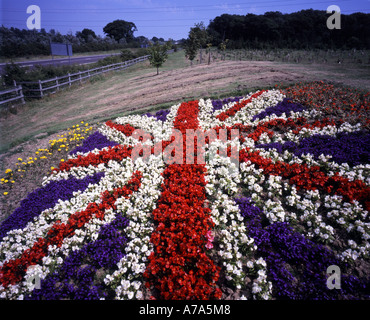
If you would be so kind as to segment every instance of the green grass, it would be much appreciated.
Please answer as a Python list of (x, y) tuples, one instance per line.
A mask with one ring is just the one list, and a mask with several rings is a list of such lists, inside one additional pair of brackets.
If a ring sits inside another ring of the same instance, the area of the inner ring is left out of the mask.
[[(31, 56), (19, 57), (11, 58), (7, 58), (1, 57), (0, 59), (0, 63), (21, 62), (34, 61), (43, 60), (47, 60), (52, 59), (52, 55), (33, 55)], [(77, 57), (108, 54), (120, 53), (122, 49), (114, 49), (116, 50), (104, 51), (86, 52), (73, 54), (72, 58)], [(54, 59), (68, 58), (68, 56), (54, 56)]]
[[(23, 142), (31, 140), (36, 136), (42, 133), (49, 135), (63, 130), (83, 120), (93, 124), (125, 115), (152, 112), (169, 107), (185, 99), (180, 95), (174, 96), (165, 103), (155, 103), (146, 105), (134, 110), (136, 101), (132, 101), (123, 108), (120, 101), (116, 97), (120, 92), (112, 89), (118, 84), (118, 91), (135, 78), (155, 79), (156, 69), (150, 66), (148, 61), (131, 67), (125, 70), (114, 72), (92, 79), (82, 85), (77, 84), (68, 89), (62, 90), (57, 93), (39, 100), (29, 101), (26, 105), (17, 107), (17, 114), (5, 113), (0, 118), (0, 153), (4, 153)], [(327, 79), (332, 78), (349, 86), (352, 80), (354, 88), (362, 85), (363, 79), (369, 80), (369, 70), (362, 65), (353, 65), (343, 64), (339, 66), (334, 64), (323, 65), (315, 64), (291, 63), (276, 61), (271, 65), (285, 71), (298, 74), (309, 75), (311, 80), (324, 74)], [(207, 88), (200, 85), (191, 93), (186, 95), (186, 100), (204, 98), (221, 98), (233, 96), (240, 96), (252, 91), (264, 88), (260, 79), (260, 83), (249, 83), (248, 88), (245, 83), (234, 81), (227, 83), (221, 88), (213, 88), (210, 83)], [(190, 62), (184, 57), (184, 51), (179, 51), (169, 55), (168, 59), (160, 69), (160, 73), (164, 73), (185, 68), (183, 76), (187, 78)], [(135, 93), (142, 88), (138, 86), (131, 86), (127, 94)], [(294, 84), (285, 81), (284, 85)]]
[[(102, 107), (97, 100), (92, 100), (97, 93), (105, 94), (115, 83), (123, 83), (129, 79), (147, 74), (155, 73), (155, 68), (151, 67), (147, 61), (133, 66), (123, 71), (113, 72), (97, 78), (93, 78), (81, 86), (78, 84), (74, 85), (69, 89), (62, 90), (52, 95), (41, 99), (28, 101), (26, 105), (18, 107), (17, 115), (6, 113), (0, 120), (0, 153), (3, 153), (23, 142), (31, 140), (40, 133), (52, 134), (63, 130), (83, 120), (91, 123), (95, 123), (125, 115), (159, 110), (163, 105), (155, 105), (135, 111), (127, 110), (121, 112), (103, 113), (91, 116), (85, 116), (92, 109), (98, 109)], [(183, 56), (183, 52), (177, 52), (173, 54), (170, 54), (165, 66), (159, 71), (181, 68), (185, 66), (186, 62)], [(67, 105), (72, 107), (73, 112), (68, 114), (64, 114)]]

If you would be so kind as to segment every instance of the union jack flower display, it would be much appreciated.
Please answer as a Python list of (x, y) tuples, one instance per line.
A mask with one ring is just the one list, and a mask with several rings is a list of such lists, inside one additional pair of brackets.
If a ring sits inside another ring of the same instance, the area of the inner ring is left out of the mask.
[[(303, 299), (339, 299), (366, 298), (368, 275), (353, 273), (356, 265), (368, 266), (369, 234), (369, 134), (356, 125), (321, 117), (320, 112), (290, 100), (280, 90), (261, 90), (242, 97), (225, 100), (209, 100), (190, 101), (175, 105), (168, 110), (150, 114), (121, 117), (103, 124), (78, 147), (43, 182), (43, 186), (28, 195), (17, 209), (0, 225), (0, 297), (4, 299)], [(334, 265), (341, 273), (334, 286), (329, 284), (328, 268)]]

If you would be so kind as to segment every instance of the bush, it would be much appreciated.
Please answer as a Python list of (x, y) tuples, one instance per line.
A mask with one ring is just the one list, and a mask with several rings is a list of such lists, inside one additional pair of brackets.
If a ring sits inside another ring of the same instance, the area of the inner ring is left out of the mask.
[(23, 68), (13, 62), (5, 65), (5, 71), (3, 77), (5, 85), (10, 86), (14, 85), (14, 80), (17, 82), (21, 81), (25, 81), (23, 79), (25, 78), (26, 72), (25, 68)]
[[(105, 58), (98, 61), (94, 66), (102, 66), (114, 64), (119, 63), (123, 61), (121, 57), (122, 56), (116, 55), (115, 56), (111, 56), (105, 57)], [(90, 64), (90, 67), (88, 68), (93, 68)]]
[(127, 49), (123, 49), (120, 56), (122, 61), (125, 61), (134, 59), (138, 56), (131, 51), (132, 50)]

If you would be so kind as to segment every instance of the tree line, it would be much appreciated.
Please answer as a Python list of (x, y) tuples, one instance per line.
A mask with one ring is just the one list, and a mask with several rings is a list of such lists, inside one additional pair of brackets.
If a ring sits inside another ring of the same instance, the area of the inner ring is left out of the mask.
[(18, 29), (13, 27), (9, 28), (2, 26), (0, 28), (0, 55), (7, 58), (20, 57), (30, 55), (50, 55), (50, 42), (59, 43), (67, 43), (72, 44), (73, 53), (86, 52), (104, 51), (127, 48), (135, 48), (146, 47), (153, 43), (165, 43), (164, 39), (155, 37), (149, 39), (143, 36), (135, 37), (134, 32), (138, 30), (134, 23), (123, 20), (116, 20), (107, 24), (103, 29), (105, 36), (96, 35), (93, 30), (86, 28), (73, 34), (70, 32), (64, 35), (53, 29), (46, 31), (45, 29), (37, 30)]
[(219, 46), (227, 40), (227, 47), (233, 49), (251, 48), (256, 49), (281, 48), (302, 49), (370, 49), (370, 14), (360, 13), (354, 13), (349, 15), (341, 14), (341, 29), (329, 29), (326, 23), (331, 14), (318, 10), (309, 9), (287, 14), (279, 12), (267, 12), (262, 15), (249, 14), (245, 15), (239, 15), (223, 14), (211, 20), (207, 28), (208, 35), (213, 46)]

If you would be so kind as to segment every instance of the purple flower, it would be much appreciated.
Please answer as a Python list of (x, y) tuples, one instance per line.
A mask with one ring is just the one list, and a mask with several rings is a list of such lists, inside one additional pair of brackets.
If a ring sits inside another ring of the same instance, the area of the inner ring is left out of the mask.
[(154, 117), (158, 120), (162, 121), (162, 122), (166, 121), (167, 117), (167, 116), (170, 112), (170, 110), (159, 110), (161, 111), (157, 111), (154, 116), (150, 113), (146, 113), (145, 115), (147, 115), (149, 117)]
[(265, 110), (256, 115), (252, 118), (252, 122), (253, 121), (257, 119), (263, 120), (262, 119), (273, 114), (277, 116), (282, 116), (280, 115), (284, 114), (288, 117), (289, 116), (291, 112), (300, 112), (306, 109), (305, 107), (299, 104), (293, 103), (288, 99), (284, 97), (283, 101), (279, 102), (276, 106), (266, 108)]
[(227, 104), (231, 102), (239, 102), (239, 100), (243, 97), (237, 97), (233, 98), (227, 98), (220, 100), (212, 100), (213, 110), (213, 112), (222, 108), (223, 106), (223, 105)]
[(276, 149), (277, 152), (282, 153), (286, 150), (293, 153), (297, 156), (300, 157), (305, 154), (311, 154), (317, 160), (321, 154), (333, 156), (329, 161), (339, 163), (337, 164), (347, 163), (351, 166), (354, 166), (362, 164), (367, 164), (370, 158), (370, 134), (361, 131), (351, 132), (353, 133), (341, 132), (335, 137), (327, 135), (321, 135), (317, 134), (306, 138), (301, 139), (298, 145), (293, 142), (288, 141), (283, 144), (277, 142), (273, 143), (256, 145), (257, 148), (262, 148), (266, 150), (272, 149)]
[(102, 297), (110, 299), (114, 297), (114, 293), (107, 287), (101, 279), (96, 279), (98, 273), (104, 275), (108, 272), (112, 272), (116, 269), (116, 265), (125, 254), (125, 250), (127, 239), (124, 230), (129, 225), (129, 220), (118, 213), (114, 220), (100, 229), (98, 237), (94, 242), (85, 244), (80, 250), (72, 251), (58, 270), (51, 274), (41, 281), (41, 288), (26, 296), (25, 299), (34, 300), (57, 300), (62, 299), (85, 300), (96, 300)]
[(79, 146), (70, 152), (70, 155), (74, 155), (78, 152), (86, 153), (91, 151), (95, 149), (95, 148), (100, 149), (104, 148), (105, 147), (114, 146), (118, 145), (118, 143), (113, 141), (108, 140), (107, 137), (100, 133), (100, 132), (97, 131), (91, 135), (85, 140), (84, 141), (82, 146)]
[(333, 157), (329, 160), (340, 164), (347, 163), (351, 166), (354, 166), (368, 163), (370, 158), (370, 134), (360, 131), (355, 132), (341, 132), (335, 137), (327, 135), (315, 135), (301, 140), (298, 147), (294, 152), (295, 155), (300, 156), (308, 153), (313, 155), (316, 160), (321, 154), (330, 155)]
[(308, 239), (294, 230), (289, 224), (280, 222), (269, 224), (261, 209), (253, 205), (249, 198), (234, 199), (239, 207), (241, 214), (245, 219), (249, 236), (253, 238), (258, 248), (258, 254), (263, 256), (267, 263), (267, 268), (268, 280), (273, 283), (273, 293), (275, 297), (283, 299), (351, 299), (366, 292), (369, 285), (366, 279), (364, 280), (358, 279), (354, 276), (342, 275), (342, 287), (341, 291), (328, 289), (326, 285), (326, 269), (331, 265), (338, 265), (343, 273), (347, 269), (346, 265), (336, 258), (335, 254), (325, 246), (319, 245)]
[(80, 190), (83, 191), (87, 188), (89, 184), (95, 184), (99, 182), (101, 178), (105, 175), (103, 171), (87, 177), (80, 179), (73, 177), (66, 180), (52, 181), (44, 187), (37, 189), (28, 195), (25, 199), (21, 201), (20, 205), (0, 226), (0, 241), (10, 230), (23, 228), (43, 211), (49, 208), (51, 208), (60, 200), (64, 201), (69, 199), (73, 196), (73, 192)]

